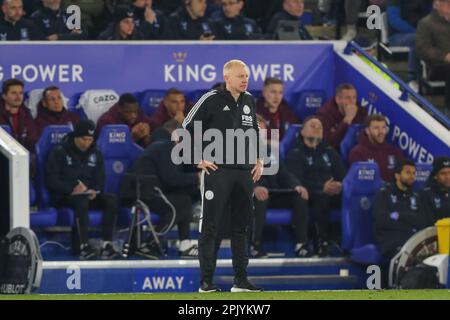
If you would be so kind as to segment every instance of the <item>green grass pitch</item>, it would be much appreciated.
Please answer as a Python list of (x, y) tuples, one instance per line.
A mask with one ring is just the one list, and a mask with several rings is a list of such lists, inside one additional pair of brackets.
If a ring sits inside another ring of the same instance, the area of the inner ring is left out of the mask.
[(78, 294), (56, 295), (42, 295), (38, 294), (26, 295), (0, 295), (0, 300), (86, 300), (450, 300), (450, 290), (443, 290), (366, 290), (356, 291), (352, 290), (334, 291), (300, 291), (278, 292), (246, 293), (232, 293), (228, 292), (201, 294), (197, 293), (164, 293), (120, 294)]

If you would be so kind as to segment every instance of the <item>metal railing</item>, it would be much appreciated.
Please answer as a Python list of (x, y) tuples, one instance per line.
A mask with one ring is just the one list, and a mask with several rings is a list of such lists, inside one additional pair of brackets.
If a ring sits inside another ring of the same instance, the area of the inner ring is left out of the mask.
[(385, 67), (380, 62), (369, 55), (362, 49), (353, 41), (350, 41), (344, 50), (344, 54), (349, 55), (355, 51), (362, 55), (367, 59), (390, 77), (399, 84), (402, 93), (399, 99), (403, 101), (408, 101), (409, 95), (413, 96), (417, 101), (421, 107), (429, 113), (438, 121), (448, 129), (450, 130), (450, 119), (440, 111), (424, 98), (412, 89), (401, 79), (395, 74), (391, 71)]

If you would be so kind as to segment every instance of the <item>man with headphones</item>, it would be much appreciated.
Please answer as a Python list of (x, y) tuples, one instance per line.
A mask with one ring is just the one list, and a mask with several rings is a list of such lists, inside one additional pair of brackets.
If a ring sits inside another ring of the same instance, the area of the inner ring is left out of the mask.
[(169, 17), (169, 28), (170, 38), (174, 40), (212, 40), (216, 37), (216, 33), (212, 24), (206, 19), (205, 14), (207, 6), (207, 0), (185, 0), (183, 5)]

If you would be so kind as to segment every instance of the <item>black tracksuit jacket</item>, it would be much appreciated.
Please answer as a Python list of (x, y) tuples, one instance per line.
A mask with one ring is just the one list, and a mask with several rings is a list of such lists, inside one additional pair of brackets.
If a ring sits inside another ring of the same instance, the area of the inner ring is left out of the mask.
[(407, 240), (417, 232), (431, 224), (429, 216), (424, 212), (423, 207), (419, 199), (418, 195), (410, 190), (404, 191), (400, 190), (395, 184), (388, 184), (377, 193), (374, 199), (374, 205), (373, 209), (374, 223), (375, 239), (382, 255), (391, 254), (400, 247), (404, 245)]
[[(258, 155), (259, 147), (259, 128), (257, 123), (255, 103), (252, 95), (248, 92), (241, 93), (236, 103), (230, 92), (225, 89), (219, 89), (217, 90), (212, 90), (202, 96), (188, 114), (183, 123), (183, 127), (190, 132), (192, 144), (194, 144), (194, 122), (199, 121), (202, 125), (202, 137), (204, 132), (208, 129), (217, 129), (222, 133), (223, 141), (223, 163), (216, 158), (214, 162), (221, 167), (239, 169), (252, 169), (256, 162), (256, 158), (249, 159), (251, 154)], [(246, 133), (250, 133), (249, 129), (255, 130), (255, 140), (245, 139), (245, 163), (238, 164), (238, 155), (241, 156), (243, 150), (238, 150), (237, 146), (238, 144), (235, 138), (234, 150), (228, 150), (226, 142), (226, 129), (241, 129)], [(234, 159), (232, 164), (226, 162), (228, 153), (231, 158), (231, 152), (234, 152)], [(203, 143), (202, 151), (207, 144)], [(191, 164), (194, 164), (192, 156)], [(252, 147), (252, 153), (249, 151)]]

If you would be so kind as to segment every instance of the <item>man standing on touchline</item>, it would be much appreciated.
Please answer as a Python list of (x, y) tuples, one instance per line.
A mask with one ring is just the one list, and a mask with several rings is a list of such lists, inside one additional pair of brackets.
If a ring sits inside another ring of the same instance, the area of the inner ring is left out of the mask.
[[(247, 232), (253, 211), (253, 190), (254, 182), (258, 181), (263, 171), (263, 161), (256, 157), (250, 159), (251, 154), (257, 155), (258, 149), (259, 131), (256, 116), (254, 100), (251, 94), (247, 92), (249, 73), (248, 68), (245, 63), (239, 60), (230, 60), (223, 66), (223, 74), (225, 82), (225, 89), (212, 90), (202, 96), (186, 117), (183, 123), (183, 128), (188, 130), (194, 138), (194, 122), (200, 122), (202, 129), (202, 133), (209, 129), (217, 129), (222, 133), (222, 137), (226, 137), (226, 131), (231, 129), (237, 135), (255, 132), (255, 139), (245, 139), (240, 147), (233, 143), (234, 150), (223, 139), (223, 150), (217, 150), (212, 159), (202, 159), (197, 167), (203, 170), (202, 185), (202, 216), (200, 221), (199, 258), (201, 273), (201, 281), (199, 292), (216, 292), (221, 291), (213, 282), (219, 244), (218, 233), (222, 216), (228, 213), (226, 209), (230, 204), (232, 264), (235, 276), (231, 292), (258, 292), (263, 290), (248, 282), (246, 268), (248, 264), (247, 247)], [(236, 159), (245, 154), (245, 163), (238, 163)], [(230, 154), (234, 154), (233, 161), (229, 161)], [(221, 151), (226, 160), (220, 159)], [(201, 151), (206, 151), (205, 145)]]

